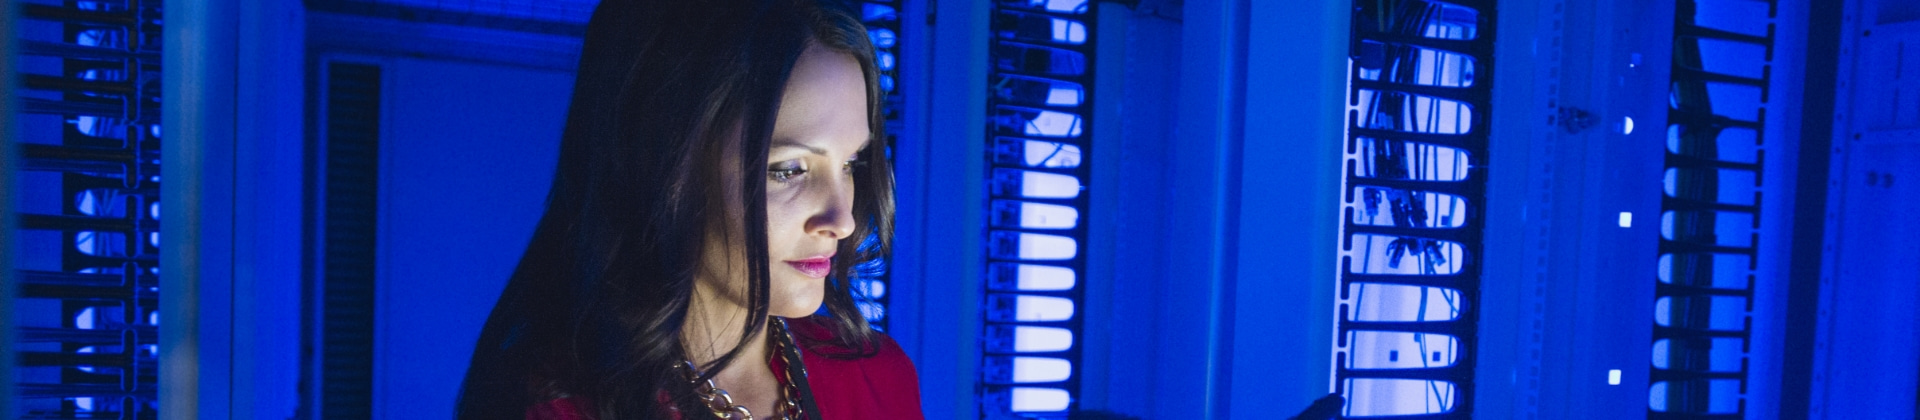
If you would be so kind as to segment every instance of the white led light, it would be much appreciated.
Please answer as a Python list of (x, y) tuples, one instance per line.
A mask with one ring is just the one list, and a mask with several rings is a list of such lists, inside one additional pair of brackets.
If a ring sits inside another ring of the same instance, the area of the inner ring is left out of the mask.
[(1044, 412), (1063, 411), (1068, 407), (1070, 396), (1065, 390), (1052, 388), (1015, 387), (1009, 390), (1011, 398), (1011, 411), (1018, 412)]
[(1621, 382), (1621, 378), (1622, 372), (1618, 369), (1613, 369), (1608, 371), (1608, 385), (1619, 385)]
[(883, 28), (877, 28), (869, 31), (870, 42), (876, 47), (881, 48), (890, 48), (894, 46), (896, 42), (896, 34), (891, 30)]
[(1017, 352), (1051, 352), (1068, 350), (1071, 346), (1073, 335), (1071, 331), (1063, 328), (1051, 327), (1023, 326), (1014, 326), (1013, 331), (1013, 350)]
[(1017, 279), (1016, 286), (1019, 290), (1032, 291), (1054, 291), (1071, 289), (1075, 283), (1074, 273), (1072, 269), (1066, 267), (1020, 264), (1016, 270)]
[(1021, 182), (1021, 193), (1024, 197), (1035, 198), (1073, 198), (1078, 196), (1081, 188), (1080, 180), (1074, 176), (1034, 171), (1023, 171)]
[(1037, 167), (1060, 168), (1068, 168), (1077, 167), (1081, 164), (1082, 154), (1081, 149), (1077, 146), (1063, 143), (1031, 140), (1026, 140), (1024, 148), (1024, 160), (1027, 165)]
[(1014, 320), (1025, 322), (1065, 321), (1072, 318), (1074, 311), (1074, 302), (1069, 299), (1057, 297), (1043, 296), (1020, 295), (1015, 297), (1015, 307)]
[(1012, 363), (1013, 381), (1019, 383), (1032, 383), (1064, 381), (1071, 375), (1072, 364), (1065, 359), (1044, 357), (1012, 357)]
[(1057, 12), (1079, 12), (1085, 7), (1088, 0), (1029, 0), (1029, 5), (1040, 5), (1044, 4), (1046, 10)]
[(1053, 40), (1057, 42), (1076, 44), (1083, 44), (1086, 39), (1086, 29), (1083, 24), (1063, 19), (1052, 19), (1052, 26)]
[(1082, 92), (1070, 86), (1064, 87), (1057, 85), (1050, 89), (1047, 100), (1047, 105), (1062, 106), (1075, 106), (1079, 105), (1082, 99)]
[(1021, 202), (1020, 207), (1021, 220), (1020, 225), (1025, 228), (1034, 229), (1071, 229), (1077, 225), (1078, 212), (1075, 208), (1068, 206), (1028, 202)]
[(1058, 137), (1078, 137), (1081, 132), (1081, 118), (1077, 115), (1054, 111), (1041, 111), (1030, 120), (1026, 121), (1023, 132), (1028, 135)]
[(83, 309), (76, 314), (75, 321), (75, 327), (79, 329), (95, 329), (95, 310), (91, 307)]
[(96, 250), (97, 247), (96, 240), (97, 233), (90, 231), (81, 231), (76, 234), (75, 239), (75, 247), (80, 252), (89, 255), (97, 255)]
[(1072, 237), (1027, 233), (1020, 233), (1018, 239), (1019, 249), (1017, 254), (1020, 259), (1027, 260), (1064, 260), (1074, 258), (1077, 254), (1077, 243)]
[(857, 280), (851, 283), (855, 291), (864, 297), (877, 299), (886, 296), (886, 283), (876, 280)]
[(79, 132), (85, 135), (99, 137), (98, 129), (97, 117), (83, 115), (76, 118), (75, 123)]
[(1620, 212), (1618, 216), (1618, 226), (1622, 228), (1630, 228), (1632, 225), (1632, 220), (1633, 220), (1631, 212)]

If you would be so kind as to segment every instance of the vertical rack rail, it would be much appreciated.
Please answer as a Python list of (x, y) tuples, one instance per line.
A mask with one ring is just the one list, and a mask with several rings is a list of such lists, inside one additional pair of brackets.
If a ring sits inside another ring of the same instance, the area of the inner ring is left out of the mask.
[(22, 413), (29, 418), (153, 418), (156, 412), (160, 189), (159, 87), (160, 1), (124, 0), (20, 4), (20, 60), (19, 98), (20, 144), (20, 168), (21, 202), (16, 208), (24, 256), (17, 257), (19, 286), (15, 310), (19, 374), (16, 389)]
[(1341, 256), (1339, 266), (1334, 388), (1347, 399), (1342, 418), (1471, 418), (1483, 230), (1491, 95), (1494, 10), (1493, 1), (1354, 1), (1346, 159), (1342, 176)]
[(983, 343), (979, 387), (982, 418), (1066, 418), (1074, 412), (1081, 347), (1075, 344), (1083, 320), (1075, 314), (1082, 302), (1087, 244), (1086, 214), (1089, 206), (1086, 185), (1092, 172), (1082, 157), (1089, 156), (1092, 68), (1095, 5), (1087, 0), (997, 0), (991, 7), (987, 104), (986, 172), (988, 189)]
[(1775, 28), (1772, 20), (1778, 9), (1777, 1), (1677, 0), (1676, 5), (1665, 178), (1662, 200), (1662, 225), (1656, 286), (1648, 417), (1660, 419), (1744, 419), (1752, 332), (1760, 222), (1764, 136)]

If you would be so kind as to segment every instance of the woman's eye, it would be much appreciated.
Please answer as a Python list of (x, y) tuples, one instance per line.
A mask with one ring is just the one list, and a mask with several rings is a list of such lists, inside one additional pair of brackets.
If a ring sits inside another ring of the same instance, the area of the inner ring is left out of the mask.
[(768, 170), (769, 178), (774, 181), (779, 182), (787, 182), (800, 175), (805, 174), (807, 170), (792, 164), (775, 165)]

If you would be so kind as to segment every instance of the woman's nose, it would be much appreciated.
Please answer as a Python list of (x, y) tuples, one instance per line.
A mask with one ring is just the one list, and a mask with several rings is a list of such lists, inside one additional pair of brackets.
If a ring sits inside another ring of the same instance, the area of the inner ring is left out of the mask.
[(842, 174), (832, 181), (832, 185), (824, 189), (826, 196), (819, 211), (809, 219), (807, 228), (812, 234), (825, 236), (835, 240), (844, 239), (851, 235), (855, 224), (852, 213), (854, 189), (851, 175)]

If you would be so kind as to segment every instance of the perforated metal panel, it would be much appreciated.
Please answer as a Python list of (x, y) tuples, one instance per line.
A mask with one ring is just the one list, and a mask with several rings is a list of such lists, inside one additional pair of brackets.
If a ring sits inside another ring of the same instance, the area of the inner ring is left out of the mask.
[(324, 141), (325, 158), (324, 277), (322, 292), (320, 399), (322, 418), (354, 419), (371, 417), (373, 399), (376, 297), (375, 291), (380, 175), (381, 68), (373, 65), (335, 62), (326, 65)]

